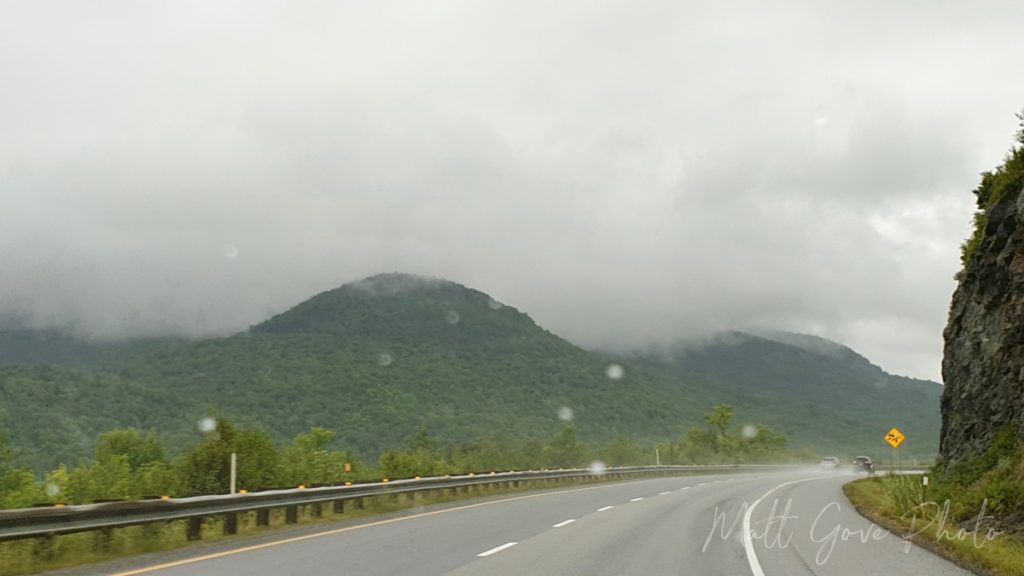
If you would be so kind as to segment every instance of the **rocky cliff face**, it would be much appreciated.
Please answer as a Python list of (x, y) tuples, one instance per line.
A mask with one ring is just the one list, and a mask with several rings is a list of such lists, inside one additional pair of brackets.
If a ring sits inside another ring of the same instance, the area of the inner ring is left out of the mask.
[(987, 217), (980, 240), (967, 260), (951, 304), (948, 324), (944, 333), (945, 344), (942, 369), (945, 386), (942, 401), (943, 422), (940, 441), (940, 452), (948, 464), (968, 458), (987, 448), (994, 435), (1008, 424), (1014, 424), (1024, 440), (1024, 192), (1017, 181), (986, 210)]

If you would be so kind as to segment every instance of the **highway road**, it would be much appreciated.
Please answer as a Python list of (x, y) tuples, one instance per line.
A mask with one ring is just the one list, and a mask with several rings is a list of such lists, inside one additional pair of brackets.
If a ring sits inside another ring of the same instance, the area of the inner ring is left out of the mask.
[[(526, 493), (413, 510), (402, 514), (313, 527), (300, 536), (269, 536), (260, 541), (229, 544), (211, 553), (194, 550), (166, 557), (132, 559), (100, 573), (118, 575), (191, 576), (377, 574), (484, 576), (555, 575), (722, 575), (726, 576), (885, 575), (967, 576), (964, 570), (873, 525), (854, 512), (840, 489), (850, 476), (810, 470), (780, 473), (691, 476), (604, 484)], [(60, 574), (97, 574), (95, 566), (64, 571)]]

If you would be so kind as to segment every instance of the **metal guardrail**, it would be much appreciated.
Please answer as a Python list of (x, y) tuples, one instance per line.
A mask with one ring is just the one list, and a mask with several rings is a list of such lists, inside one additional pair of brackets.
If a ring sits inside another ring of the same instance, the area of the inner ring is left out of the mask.
[(509, 488), (519, 487), (524, 483), (551, 481), (559, 482), (577, 479), (602, 480), (724, 472), (746, 472), (786, 469), (791, 465), (689, 465), (685, 466), (654, 466), (610, 468), (601, 472), (582, 469), (474, 474), (407, 479), (337, 486), (275, 490), (236, 494), (150, 500), (109, 502), (83, 505), (46, 507), (0, 511), (0, 541), (41, 537), (97, 530), (109, 531), (115, 528), (188, 519), (187, 536), (191, 541), (201, 538), (201, 522), (204, 517), (223, 516), (225, 534), (237, 533), (237, 514), (256, 511), (257, 525), (269, 525), (269, 513), (271, 509), (285, 508), (286, 523), (297, 523), (299, 506), (333, 504), (335, 513), (344, 513), (345, 502), (352, 502), (358, 508), (362, 507), (363, 498), (443, 490), (468, 491), (472, 486), (503, 485)]

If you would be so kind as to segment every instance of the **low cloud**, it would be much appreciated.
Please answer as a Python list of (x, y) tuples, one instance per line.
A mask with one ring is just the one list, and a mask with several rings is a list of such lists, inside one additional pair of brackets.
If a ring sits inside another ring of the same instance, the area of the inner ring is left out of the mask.
[(838, 339), (891, 371), (937, 379), (945, 318), (978, 172), (996, 164), (1010, 141), (1024, 83), (1003, 71), (990, 55), (1015, 51), (1021, 14), (1016, 4), (965, 14), (953, 4), (923, 11), (886, 4), (831, 7), (802, 0), (762, 6), (651, 1), (638, 3), (517, 3), (514, 10), (472, 2), (371, 4), (252, 2), (227, 10), (201, 3), (174, 6), (133, 2), (85, 12), (72, 3), (5, 3), (0, 38), (0, 106), (0, 320), (104, 339), (160, 334), (212, 335), (239, 331), (320, 291), (379, 272), (402, 271), (457, 280), (528, 312), (542, 325), (585, 346), (628, 350), (722, 329), (786, 329)]

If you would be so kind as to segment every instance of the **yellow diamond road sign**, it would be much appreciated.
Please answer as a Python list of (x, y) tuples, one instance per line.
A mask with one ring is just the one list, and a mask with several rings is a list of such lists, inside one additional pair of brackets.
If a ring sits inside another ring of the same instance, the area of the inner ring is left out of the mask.
[(886, 434), (885, 439), (893, 448), (898, 448), (903, 441), (905, 440), (905, 436), (898, 428), (894, 427)]

